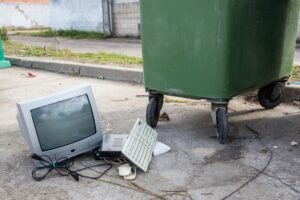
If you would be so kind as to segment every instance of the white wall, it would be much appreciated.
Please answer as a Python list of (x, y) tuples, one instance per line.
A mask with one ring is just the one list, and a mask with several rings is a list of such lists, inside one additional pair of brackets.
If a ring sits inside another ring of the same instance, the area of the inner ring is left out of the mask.
[(100, 0), (50, 0), (50, 2), (42, 4), (43, 3), (0, 3), (0, 27), (2, 26), (19, 28), (20, 27), (27, 28), (46, 27), (50, 27), (56, 29), (74, 29), (79, 30), (92, 31), (103, 32), (103, 16), (102, 1)]
[(41, 4), (21, 3), (0, 3), (0, 26), (15, 27), (33, 28), (34, 27), (49, 27), (50, 25), (49, 8), (49, 4)]
[(51, 0), (50, 2), (51, 12), (50, 10), (51, 22), (51, 27), (55, 29), (74, 29), (79, 30), (90, 31), (103, 32), (103, 17), (102, 0)]

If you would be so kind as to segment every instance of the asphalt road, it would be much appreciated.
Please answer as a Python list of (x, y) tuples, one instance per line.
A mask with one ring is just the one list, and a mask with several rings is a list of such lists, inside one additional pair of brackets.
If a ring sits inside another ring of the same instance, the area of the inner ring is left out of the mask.
[(70, 50), (74, 52), (89, 53), (103, 52), (120, 54), (125, 55), (137, 57), (142, 57), (142, 53), (140, 41), (135, 39), (108, 39), (104, 40), (88, 39), (83, 39), (77, 40), (57, 37), (57, 38), (36, 37), (24, 36), (9, 36), (10, 40), (13, 41), (31, 45), (54, 47), (60, 49), (66, 49)]
[[(0, 198), (7, 200), (67, 200), (132, 199), (137, 200), (154, 198), (151, 195), (107, 183), (112, 181), (121, 184), (137, 188), (136, 184), (153, 193), (161, 195), (169, 193), (163, 191), (184, 191), (179, 194), (189, 196), (193, 199), (210, 200), (220, 200), (257, 176), (258, 177), (227, 199), (234, 200), (247, 199), (252, 200), (262, 199), (267, 200), (296, 200), (300, 199), (300, 147), (291, 147), (291, 141), (300, 142), (299, 106), (282, 105), (273, 110), (265, 110), (255, 103), (251, 102), (246, 102), (241, 98), (235, 98), (229, 105), (229, 119), (232, 142), (226, 145), (219, 144), (214, 136), (215, 132), (210, 115), (210, 104), (205, 101), (190, 101), (186, 103), (169, 103), (165, 104), (162, 111), (168, 113), (171, 120), (167, 122), (160, 122), (157, 131), (159, 135), (158, 140), (167, 144), (172, 148), (171, 152), (154, 158), (147, 173), (139, 172), (134, 184), (129, 184), (125, 181), (118, 178), (115, 169), (109, 171), (108, 175), (98, 181), (83, 179), (76, 183), (71, 177), (58, 177), (56, 173), (51, 173), (47, 179), (41, 182), (32, 181), (31, 174), (33, 164), (29, 156), (29, 151), (20, 134), (16, 118), (17, 113), (16, 102), (26, 100), (51, 94), (83, 84), (90, 84), (93, 89), (100, 115), (103, 133), (129, 133), (137, 118), (145, 119), (145, 111), (148, 99), (145, 95), (143, 86), (133, 84), (65, 75), (35, 70), (31, 71), (37, 76), (33, 78), (26, 77), (27, 69), (15, 67), (0, 71), (0, 129)], [(76, 160), (75, 167), (80, 167), (79, 161), (85, 164), (94, 164), (99, 162), (93, 160), (93, 155), (83, 155)], [(168, 199), (188, 199), (181, 196), (168, 196)], [(250, 131), (247, 126), (257, 132)], [(262, 174), (258, 172), (266, 168)]]

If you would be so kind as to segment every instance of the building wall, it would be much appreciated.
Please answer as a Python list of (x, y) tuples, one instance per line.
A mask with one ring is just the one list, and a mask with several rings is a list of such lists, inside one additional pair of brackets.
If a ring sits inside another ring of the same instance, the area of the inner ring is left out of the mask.
[(103, 33), (107, 35), (110, 35), (109, 22), (108, 6), (108, 0), (102, 0), (103, 14)]
[[(0, 26), (29, 28), (44, 27), (50, 27), (56, 29), (71, 29), (104, 32), (109, 34), (108, 4), (108, 0), (30, 0), (0, 0)], [(113, 11), (113, 35), (118, 36), (127, 36), (140, 37), (140, 21), (139, 0), (113, 0), (112, 13)], [(300, 20), (299, 18), (298, 35), (298, 41), (300, 41)]]
[[(113, 25), (112, 29), (113, 31), (113, 35), (118, 36), (124, 36), (139, 37), (140, 35), (140, 19), (139, 4), (139, 0), (115, 0), (111, 2), (113, 2), (112, 9), (112, 17)], [(108, 34), (109, 33), (108, 2), (110, 0), (103, 0), (104, 16), (104, 32)]]
[(88, 31), (92, 31), (103, 32), (103, 11), (102, 4), (101, 0), (88, 0), (88, 2), (85, 0), (0, 0), (0, 27), (3, 26), (17, 28), (29, 28), (46, 27), (50, 27), (54, 29), (72, 29)]
[(24, 28), (43, 27), (50, 27), (49, 5), (48, 0), (0, 0), (0, 26)]
[(50, 8), (51, 23), (51, 27), (55, 29), (71, 29), (89, 31), (103, 32), (103, 14), (102, 1), (100, 0), (51, 0), (50, 2), (51, 10)]
[(116, 35), (123, 36), (139, 36), (140, 34), (140, 18), (139, 5), (139, 1), (137, 0), (115, 0), (113, 7), (113, 19), (114, 17), (113, 26), (114, 32)]

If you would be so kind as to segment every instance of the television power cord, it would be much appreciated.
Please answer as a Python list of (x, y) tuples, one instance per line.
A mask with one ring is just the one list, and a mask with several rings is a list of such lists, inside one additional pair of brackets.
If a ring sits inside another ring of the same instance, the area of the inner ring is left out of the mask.
[[(40, 162), (41, 166), (37, 167), (35, 167), (32, 171), (32, 176), (35, 181), (41, 181), (45, 179), (51, 171), (55, 170), (60, 176), (71, 176), (73, 177), (75, 181), (79, 181), (79, 177), (88, 178), (88, 179), (97, 180), (104, 176), (108, 171), (112, 169), (113, 165), (108, 163), (103, 163), (85, 167), (80, 169), (74, 170), (72, 168), (74, 164), (74, 159), (66, 158), (68, 157), (63, 157), (57, 160), (58, 161), (54, 161), (48, 156), (44, 155), (40, 156), (36, 154), (31, 154), (31, 158)], [(81, 174), (82, 171), (97, 167), (103, 167), (106, 166), (108, 167), (101, 173), (99, 175), (94, 177)]]

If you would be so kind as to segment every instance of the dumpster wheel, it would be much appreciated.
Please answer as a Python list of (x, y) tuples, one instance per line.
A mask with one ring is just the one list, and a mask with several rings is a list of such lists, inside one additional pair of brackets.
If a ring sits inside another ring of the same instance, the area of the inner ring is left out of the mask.
[(149, 101), (147, 106), (146, 117), (147, 124), (153, 128), (155, 128), (156, 127), (159, 120), (160, 114), (161, 109), (163, 105), (163, 96), (161, 95), (157, 95), (159, 96), (150, 96)]
[(221, 107), (216, 110), (216, 121), (217, 133), (217, 137), (220, 143), (224, 143), (227, 142), (229, 135), (229, 128), (227, 112), (226, 108), (222, 107)]
[(284, 86), (282, 86), (282, 83), (273, 83), (275, 84), (268, 85), (264, 87), (261, 88), (258, 93), (258, 98), (260, 105), (266, 109), (273, 109), (282, 103), (283, 97), (283, 90)]

